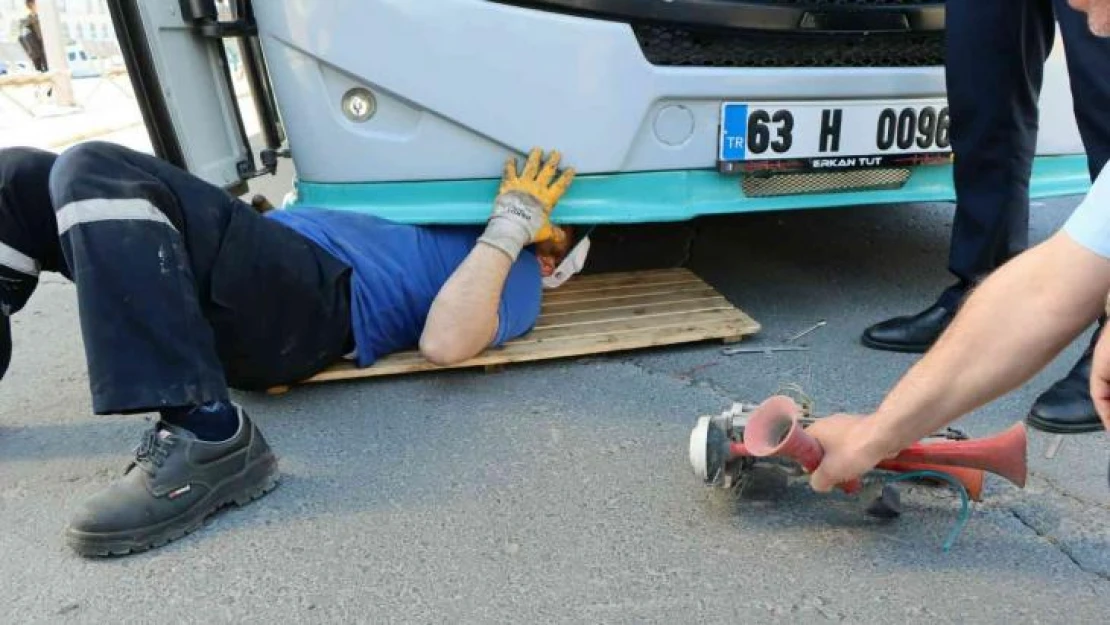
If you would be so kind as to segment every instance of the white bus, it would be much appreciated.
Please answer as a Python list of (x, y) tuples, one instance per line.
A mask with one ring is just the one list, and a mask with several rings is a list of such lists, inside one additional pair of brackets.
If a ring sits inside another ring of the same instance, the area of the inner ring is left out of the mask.
[[(942, 0), (519, 0), (232, 0), (232, 17), (220, 17), (212, 0), (112, 0), (112, 10), (158, 153), (214, 182), (231, 186), (278, 165), (279, 155), (292, 157), (298, 181), (290, 205), (364, 211), (412, 223), (474, 223), (483, 221), (506, 154), (539, 146), (559, 148), (581, 175), (559, 210), (559, 219), (573, 224), (681, 221), (710, 214), (953, 199), (943, 65), (945, 8)], [(1087, 165), (1074, 120), (1062, 50), (1055, 50), (1046, 72), (1040, 137), (1032, 187), (1033, 197), (1081, 193), (1089, 186)], [(240, 39), (268, 149), (252, 155), (232, 93), (222, 39)]]

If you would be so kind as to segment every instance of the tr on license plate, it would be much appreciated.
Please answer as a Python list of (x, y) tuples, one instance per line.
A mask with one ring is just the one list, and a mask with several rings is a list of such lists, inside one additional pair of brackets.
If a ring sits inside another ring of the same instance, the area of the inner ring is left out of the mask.
[(950, 152), (948, 106), (944, 99), (866, 101), (722, 103), (718, 159), (722, 164), (747, 163), (758, 161), (804, 161), (807, 168), (862, 168), (883, 166), (891, 157), (911, 155), (941, 156)]

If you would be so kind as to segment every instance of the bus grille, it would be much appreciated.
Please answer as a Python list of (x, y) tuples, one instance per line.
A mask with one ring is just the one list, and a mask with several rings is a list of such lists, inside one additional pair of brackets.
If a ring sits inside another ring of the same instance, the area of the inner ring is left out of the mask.
[(942, 66), (944, 62), (944, 33), (940, 32), (815, 35), (745, 31), (741, 32), (647, 24), (634, 24), (633, 28), (645, 56), (651, 64), (661, 66), (733, 67), (773, 68), (790, 67), (903, 67)]
[(905, 168), (881, 168), (877, 169), (833, 172), (819, 172), (764, 175), (746, 175), (742, 181), (742, 190), (747, 197), (769, 197), (818, 193), (826, 193), (869, 190), (885, 190), (901, 188), (909, 179), (911, 171)]

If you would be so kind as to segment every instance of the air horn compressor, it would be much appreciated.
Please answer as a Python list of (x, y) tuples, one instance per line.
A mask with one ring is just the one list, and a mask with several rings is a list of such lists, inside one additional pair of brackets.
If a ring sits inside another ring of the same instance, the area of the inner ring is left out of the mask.
[[(787, 394), (778, 394), (757, 405), (737, 404), (721, 415), (700, 417), (690, 435), (689, 458), (695, 475), (707, 485), (727, 489), (740, 487), (758, 463), (770, 462), (810, 473), (819, 465), (823, 452), (818, 442), (804, 430), (818, 419), (811, 416), (812, 402), (805, 397), (800, 404)], [(985, 472), (996, 474), (1023, 488), (1027, 475), (1027, 440), (1025, 426), (1019, 422), (1004, 432), (988, 438), (972, 439), (958, 430), (950, 429), (927, 438), (940, 441), (915, 443), (894, 457), (879, 464), (875, 470), (889, 476), (866, 487), (859, 480), (837, 486), (846, 493), (861, 495), (869, 515), (884, 518), (898, 517), (901, 509), (898, 493), (893, 487), (894, 482), (915, 478), (946, 482), (956, 488), (965, 502), (961, 520), (944, 549), (949, 549), (969, 513), (967, 499), (981, 501)]]

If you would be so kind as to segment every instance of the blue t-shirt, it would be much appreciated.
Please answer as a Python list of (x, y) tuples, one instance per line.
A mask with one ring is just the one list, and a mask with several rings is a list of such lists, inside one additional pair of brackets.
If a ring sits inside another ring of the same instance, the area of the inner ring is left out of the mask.
[[(356, 362), (361, 367), (369, 366), (385, 355), (417, 346), (433, 301), (441, 288), (474, 247), (482, 231), (475, 228), (414, 226), (396, 223), (368, 215), (346, 211), (297, 209), (269, 211), (266, 216), (291, 228), (319, 245), (352, 268), (351, 289), (352, 323), (356, 346)], [(493, 345), (500, 345), (531, 330), (540, 313), (542, 290), (539, 264), (531, 250), (524, 250), (512, 267), (504, 288), (499, 308), (499, 325)]]

